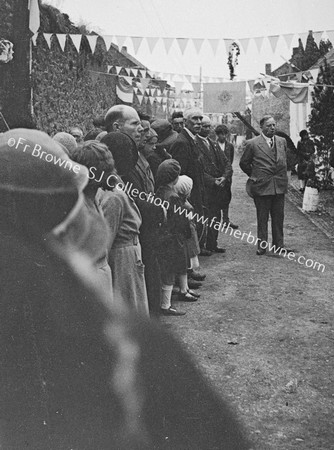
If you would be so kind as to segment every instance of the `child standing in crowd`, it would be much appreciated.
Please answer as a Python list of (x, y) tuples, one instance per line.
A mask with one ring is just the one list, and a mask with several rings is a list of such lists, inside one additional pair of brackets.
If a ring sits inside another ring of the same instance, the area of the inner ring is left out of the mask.
[(157, 187), (156, 196), (163, 201), (167, 201), (169, 205), (166, 221), (161, 228), (158, 256), (161, 270), (162, 282), (161, 312), (165, 315), (177, 316), (184, 315), (186, 312), (178, 310), (171, 305), (171, 299), (173, 286), (177, 275), (179, 279), (180, 289), (179, 300), (192, 302), (197, 300), (197, 296), (195, 296), (189, 291), (187, 283), (187, 273), (188, 261), (186, 241), (191, 235), (189, 220), (182, 214), (176, 211), (178, 207), (182, 210), (184, 204), (173, 188), (178, 181), (181, 168), (178, 162), (173, 159), (162, 161), (157, 172)]

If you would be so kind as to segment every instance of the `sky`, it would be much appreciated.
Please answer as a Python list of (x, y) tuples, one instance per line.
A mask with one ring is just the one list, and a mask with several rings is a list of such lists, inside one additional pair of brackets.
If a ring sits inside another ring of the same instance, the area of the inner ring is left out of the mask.
[[(237, 79), (254, 79), (264, 72), (265, 63), (271, 63), (274, 70), (292, 56), (292, 47), (298, 45), (298, 34), (312, 31), (321, 31), (334, 30), (334, 0), (328, 0), (115, 0), (43, 0), (60, 9), (63, 13), (67, 13), (75, 24), (84, 23), (91, 29), (102, 35), (142, 36), (182, 38), (227, 39), (238, 39), (287, 34), (294, 34), (290, 48), (281, 36), (278, 41), (276, 50), (274, 54), (268, 39), (264, 39), (260, 52), (254, 40), (250, 41), (247, 53), (241, 51), (236, 69)], [(199, 75), (201, 67), (203, 76), (229, 78), (225, 46), (220, 44), (215, 56), (207, 40), (202, 46), (199, 55), (189, 43), (183, 55), (175, 41), (167, 55), (163, 43), (159, 40), (152, 54), (144, 39), (136, 54), (130, 38), (123, 43), (128, 47), (128, 51), (152, 71), (184, 74)]]

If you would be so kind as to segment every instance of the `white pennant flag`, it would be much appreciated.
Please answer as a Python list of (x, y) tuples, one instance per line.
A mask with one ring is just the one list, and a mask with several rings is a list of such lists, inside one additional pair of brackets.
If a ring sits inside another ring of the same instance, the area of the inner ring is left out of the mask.
[(204, 41), (204, 39), (199, 39), (195, 38), (197, 39), (192, 39), (192, 41), (196, 50), (198, 56), (198, 54), (199, 54)]
[(39, 4), (38, 0), (29, 0), (28, 6), (29, 10), (29, 28), (31, 32), (35, 35), (36, 35), (40, 27), (40, 15)]
[(315, 41), (318, 47), (319, 47), (320, 41), (322, 37), (323, 33), (324, 32), (320, 31), (318, 32), (314, 32), (313, 35)]
[(72, 42), (76, 49), (78, 53), (80, 52), (80, 48), (82, 36), (81, 34), (71, 34), (69, 35), (72, 41)]
[(317, 80), (318, 75), (319, 71), (319, 68), (314, 68), (316, 69), (311, 69), (309, 70), (312, 76), (314, 82), (318, 81)]
[(64, 52), (66, 41), (66, 39), (67, 35), (65, 34), (56, 34), (59, 44), (63, 52)]
[(117, 42), (119, 49), (120, 50), (121, 50), (127, 38), (127, 36), (116, 36)]
[(258, 50), (260, 53), (262, 45), (263, 41), (264, 38), (262, 37), (255, 37), (254, 40), (256, 44)]
[(120, 71), (122, 70), (122, 66), (115, 66), (117, 75), (119, 75)]
[(299, 37), (301, 40), (304, 47), (304, 50), (306, 45), (308, 34), (307, 32), (303, 32), (305, 33), (301, 33), (300, 32)]
[(328, 37), (328, 38), (332, 43), (333, 45), (334, 41), (334, 30), (327, 30), (326, 33)]
[(112, 43), (113, 43), (114, 36), (110, 35), (103, 35), (102, 37), (105, 43), (106, 49), (108, 52), (110, 48)]
[(274, 35), (276, 36), (268, 36), (268, 39), (270, 43), (273, 53), (275, 53), (279, 37), (279, 35)]
[(142, 104), (144, 96), (139, 94), (137, 94), (137, 96), (140, 106)]
[(128, 84), (132, 85), (132, 77), (130, 76), (123, 76), (123, 77), (127, 82)]
[(225, 45), (225, 49), (227, 53), (229, 52), (231, 44), (233, 43), (233, 40), (231, 39), (223, 39), (223, 41)]
[(124, 69), (126, 72), (129, 77), (130, 75), (130, 68), (125, 68), (124, 66)]
[(217, 50), (219, 43), (219, 39), (208, 39), (208, 41), (210, 45), (214, 55), (216, 55)]
[(283, 36), (287, 45), (288, 48), (290, 49), (292, 41), (294, 34), (284, 34)]
[(146, 37), (146, 40), (150, 51), (152, 54), (157, 43), (159, 38), (155, 37)]
[(134, 51), (135, 55), (137, 53), (141, 44), (143, 40), (143, 37), (133, 37), (131, 38), (132, 40)]
[(173, 43), (174, 39), (175, 38), (163, 38), (163, 42), (165, 47), (166, 53), (168, 54), (171, 47)]
[(137, 69), (137, 77), (142, 78), (143, 76), (140, 70), (141, 69)]
[(51, 49), (51, 37), (54, 35), (51, 33), (43, 33), (43, 35), (46, 41), (49, 48)]
[(114, 68), (115, 67), (111, 65), (107, 65), (107, 72), (110, 73), (110, 70)]
[(247, 53), (248, 48), (250, 40), (250, 38), (243, 38), (245, 39), (240, 39), (239, 41), (242, 48), (245, 54)]
[(86, 37), (88, 41), (92, 54), (94, 54), (96, 46), (98, 36), (96, 35), (86, 35)]

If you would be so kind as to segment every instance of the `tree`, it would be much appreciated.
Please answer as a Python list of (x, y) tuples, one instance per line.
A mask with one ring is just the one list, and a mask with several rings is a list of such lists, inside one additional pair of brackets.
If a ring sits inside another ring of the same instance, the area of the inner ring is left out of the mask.
[(333, 148), (334, 136), (334, 67), (329, 66), (325, 57), (324, 63), (320, 68), (319, 74), (317, 79), (317, 83), (314, 87), (312, 94), (313, 101), (311, 105), (312, 109), (309, 118), (308, 127), (317, 147), (317, 152), (318, 156), (322, 157), (325, 165), (328, 167), (330, 150)]

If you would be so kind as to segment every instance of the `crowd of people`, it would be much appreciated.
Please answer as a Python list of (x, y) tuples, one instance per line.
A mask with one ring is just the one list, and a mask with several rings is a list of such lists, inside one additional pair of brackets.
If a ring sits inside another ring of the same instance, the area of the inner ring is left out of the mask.
[[(231, 164), (218, 145), (204, 132), (201, 138), (195, 137), (209, 119), (196, 110), (186, 111), (182, 130), (178, 133), (169, 121), (140, 117), (130, 106), (112, 106), (98, 127), (85, 135), (79, 127), (50, 136), (38, 130), (16, 129), (0, 134), (0, 270), (2, 278), (0, 351), (1, 371), (1, 441), (5, 448), (57, 449), (61, 448), (102, 449), (171, 448), (250, 449), (243, 430), (228, 406), (209, 386), (180, 344), (149, 317), (159, 314), (184, 315), (170, 303), (175, 295), (180, 301), (195, 302), (200, 298), (197, 289), (205, 277), (199, 267), (199, 255), (224, 251), (194, 218), (196, 213), (206, 218), (216, 207), (206, 196), (223, 194), (225, 183), (229, 191), (232, 175)], [(204, 156), (218, 166), (215, 172), (205, 171)], [(201, 149), (198, 139), (203, 141), (205, 155)]]
[(175, 302), (196, 302), (200, 297), (198, 291), (206, 277), (200, 267), (199, 256), (210, 256), (214, 253), (225, 253), (225, 249), (218, 246), (218, 230), (207, 225), (214, 220), (224, 223), (234, 229), (239, 227), (229, 219), (229, 205), (231, 201), (232, 167), (235, 147), (228, 141), (229, 129), (223, 124), (214, 129), (209, 118), (196, 108), (173, 113), (171, 119), (153, 119), (126, 105), (117, 105), (110, 108), (103, 119), (97, 118), (94, 122), (97, 126), (85, 135), (82, 129), (76, 126), (69, 130), (54, 134), (53, 139), (62, 146), (72, 160), (86, 167), (89, 172), (89, 181), (83, 192), (87, 209), (99, 214), (104, 220), (109, 235), (108, 244), (95, 263), (103, 283), (113, 300), (145, 315), (156, 316), (160, 315), (180, 316), (186, 313), (175, 307)]

